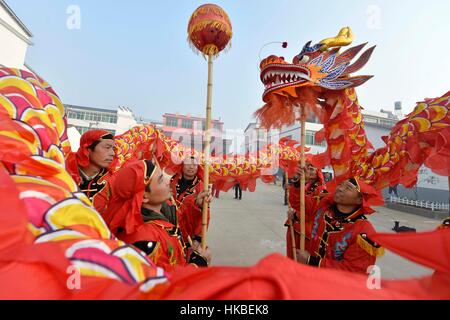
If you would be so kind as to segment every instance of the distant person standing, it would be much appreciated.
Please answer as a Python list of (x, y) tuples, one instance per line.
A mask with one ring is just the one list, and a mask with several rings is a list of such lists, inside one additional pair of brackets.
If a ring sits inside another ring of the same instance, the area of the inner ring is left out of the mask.
[(241, 183), (236, 183), (234, 187), (235, 191), (235, 198), (233, 199), (237, 199), (241, 200), (242, 196), (242, 190), (240, 184)]
[(389, 186), (389, 195), (393, 194), (396, 197), (398, 197), (397, 186), (399, 185), (397, 184), (393, 186)]
[(288, 188), (287, 183), (288, 183), (287, 178), (287, 176), (284, 172), (282, 175), (282, 187), (284, 191), (284, 206), (286, 206), (288, 205), (287, 190), (287, 186)]

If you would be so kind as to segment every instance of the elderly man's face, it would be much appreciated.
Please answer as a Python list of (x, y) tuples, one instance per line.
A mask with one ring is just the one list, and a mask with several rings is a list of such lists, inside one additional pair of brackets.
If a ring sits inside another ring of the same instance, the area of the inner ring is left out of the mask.
[(308, 181), (313, 181), (317, 179), (318, 178), (317, 174), (317, 170), (312, 164), (308, 163), (306, 163), (305, 170), (305, 180)]
[(357, 206), (362, 204), (362, 197), (360, 193), (354, 185), (347, 180), (338, 185), (338, 186), (335, 191), (334, 198), (334, 200), (337, 204), (350, 206), (352, 205)]
[(89, 149), (89, 157), (90, 163), (94, 165), (100, 169), (109, 167), (114, 158), (115, 154), (114, 148), (115, 144), (114, 140), (107, 139), (103, 140), (95, 146), (94, 150)]
[(183, 164), (183, 174), (184, 178), (188, 180), (192, 180), (197, 174), (198, 170), (198, 164), (196, 160), (194, 159), (186, 159)]

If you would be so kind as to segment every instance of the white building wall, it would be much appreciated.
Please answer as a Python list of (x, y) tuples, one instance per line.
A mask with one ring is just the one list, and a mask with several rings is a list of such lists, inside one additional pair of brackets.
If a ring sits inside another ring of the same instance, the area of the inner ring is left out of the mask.
[(70, 127), (67, 129), (67, 133), (68, 137), (71, 147), (72, 152), (76, 152), (79, 148), (81, 135), (75, 127)]
[(431, 170), (424, 166), (422, 166), (419, 171), (419, 177), (417, 185), (417, 187), (424, 188), (426, 188), (436, 190), (448, 190), (449, 186), (448, 177), (443, 176), (435, 174)]
[(28, 70), (25, 66), (25, 59), (28, 46), (31, 42), (27, 34), (22, 29), (9, 15), (4, 8), (0, 6), (0, 41), (1, 45), (0, 56), (0, 64), (9, 67), (18, 68)]
[(131, 110), (125, 108), (119, 107), (117, 112), (117, 116), (116, 135), (122, 134), (138, 124)]
[(113, 123), (101, 122), (76, 119), (71, 118), (67, 120), (69, 125), (87, 127), (87, 128), (96, 129), (100, 129), (111, 130), (116, 131), (117, 125)]
[(371, 142), (375, 149), (377, 149), (386, 146), (385, 142), (381, 139), (382, 136), (386, 136), (390, 134), (390, 129), (384, 128), (377, 126), (366, 124), (364, 129), (366, 133), (367, 139)]

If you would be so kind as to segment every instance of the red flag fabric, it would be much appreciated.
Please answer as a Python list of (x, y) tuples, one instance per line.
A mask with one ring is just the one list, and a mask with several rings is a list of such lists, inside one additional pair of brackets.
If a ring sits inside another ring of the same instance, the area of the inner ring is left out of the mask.
[(418, 233), (387, 234), (377, 233), (369, 235), (370, 239), (380, 244), (387, 249), (421, 265), (423, 265), (440, 272), (450, 275), (450, 228), (444, 228), (437, 230), (428, 232)]
[(160, 285), (144, 296), (144, 298), (169, 299), (178, 300), (185, 299), (204, 300), (209, 299), (220, 300), (299, 299), (329, 299), (333, 300), (352, 299), (362, 300), (369, 299), (450, 299), (450, 276), (435, 275), (419, 279), (403, 280), (381, 281), (379, 289), (373, 288), (369, 283), (370, 279), (365, 275), (330, 269), (320, 269), (300, 264), (278, 254), (273, 254), (263, 259), (253, 267), (213, 267), (201, 269), (185, 268), (177, 270), (171, 279), (170, 283)]

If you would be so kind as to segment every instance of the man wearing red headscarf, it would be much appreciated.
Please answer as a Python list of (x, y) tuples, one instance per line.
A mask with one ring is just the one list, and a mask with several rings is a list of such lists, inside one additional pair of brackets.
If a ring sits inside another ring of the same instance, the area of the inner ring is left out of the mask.
[[(295, 244), (296, 249), (300, 247), (300, 178), (303, 173), (305, 176), (305, 250), (309, 251), (312, 226), (314, 218), (314, 209), (323, 197), (327, 194), (326, 191), (323, 175), (320, 169), (316, 168), (312, 163), (307, 161), (304, 170), (299, 165), (297, 168), (297, 173), (293, 178), (289, 179), (289, 207), (290, 207), (288, 220), (286, 221), (285, 226), (289, 227), (290, 221), (293, 221)], [(288, 228), (286, 235), (286, 242), (287, 256), (293, 259), (292, 237), (289, 228)]]
[(77, 152), (68, 155), (66, 161), (66, 168), (83, 193), (92, 201), (95, 208), (101, 213), (108, 200), (108, 193), (105, 189), (107, 182), (110, 177), (108, 170), (114, 159), (115, 154), (114, 145), (114, 136), (110, 133), (104, 130), (89, 130), (82, 135), (80, 141), (80, 146)]
[[(177, 208), (178, 207), (180, 227), (185, 241), (188, 242), (190, 238), (196, 243), (201, 243), (202, 225), (202, 199), (208, 194), (207, 201), (210, 202), (212, 198), (208, 193), (208, 191), (203, 191), (203, 172), (198, 163), (198, 159), (193, 156), (188, 156), (184, 161), (179, 173), (175, 174), (171, 180), (171, 185), (172, 191)], [(210, 209), (208, 208), (207, 222), (209, 226), (210, 214)]]
[(210, 252), (208, 247), (205, 251), (199, 246), (193, 245), (188, 255), (178, 223), (176, 207), (167, 203), (171, 196), (170, 181), (160, 168), (155, 166), (150, 160), (142, 160), (128, 163), (116, 173), (116, 180), (121, 182), (112, 184), (112, 197), (103, 216), (111, 231), (121, 240), (140, 248), (157, 265), (170, 272), (177, 266), (185, 266), (188, 262), (200, 266), (207, 266), (210, 259)]
[(315, 214), (311, 234), (310, 253), (300, 254), (299, 261), (314, 266), (337, 269), (361, 273), (366, 273), (368, 267), (375, 264), (377, 256), (382, 255), (384, 250), (376, 243), (370, 240), (367, 235), (376, 232), (365, 216), (374, 212), (369, 205), (382, 205), (383, 199), (380, 192), (357, 178), (351, 178), (340, 183), (335, 189), (330, 185), (331, 195), (324, 198), (314, 210)]

